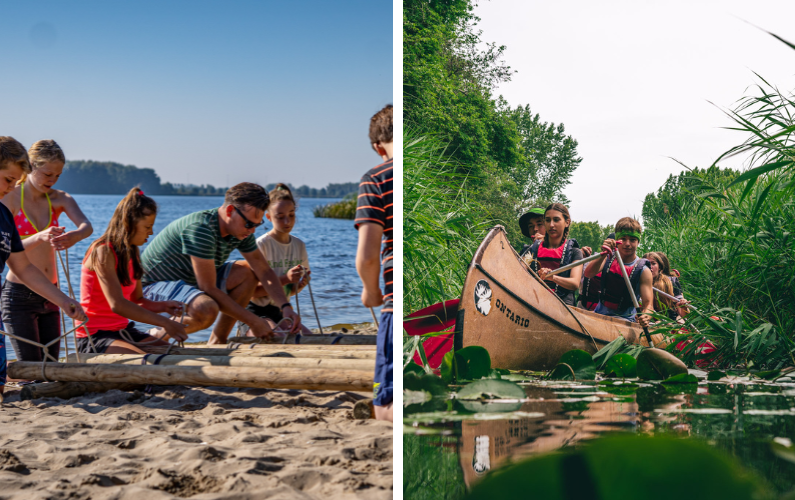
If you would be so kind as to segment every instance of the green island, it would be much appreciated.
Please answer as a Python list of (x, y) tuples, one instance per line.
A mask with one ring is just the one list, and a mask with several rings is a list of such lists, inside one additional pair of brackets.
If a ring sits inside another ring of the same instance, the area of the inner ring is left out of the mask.
[[(502, 58), (505, 47), (481, 41), (472, 0), (433, 2), (405, 0), (403, 13), (404, 121), (404, 312), (418, 315), (403, 322), (410, 331), (413, 320), (438, 319), (439, 328), (404, 332), (404, 497), (408, 499), (511, 498), (533, 492), (540, 498), (795, 498), (795, 298), (795, 98), (760, 78), (726, 115), (737, 145), (725, 152), (715, 151), (712, 166), (687, 166), (646, 197), (642, 209), (644, 236), (638, 252), (664, 251), (681, 275), (684, 291), (695, 309), (680, 323), (655, 313), (651, 333), (665, 338), (659, 350), (628, 343), (621, 337), (590, 352), (571, 350), (544, 371), (510, 370), (492, 366), (493, 352), (475, 345), (449, 349), (439, 364), (429, 363), (445, 334), (454, 338), (455, 310), (432, 314), (424, 311), (461, 297), (472, 260), (492, 226), (504, 225), (506, 238), (517, 251), (524, 241), (516, 221), (529, 206), (568, 201), (562, 193), (581, 162), (576, 139), (567, 134), (564, 125), (546, 122), (527, 105), (512, 107), (495, 93), (496, 86), (514, 74)], [(582, 244), (597, 248), (612, 228), (596, 221), (574, 221), (569, 233)], [(743, 172), (722, 167), (723, 163), (738, 157), (749, 159)]]
[[(217, 187), (207, 184), (199, 185), (162, 182), (155, 170), (150, 168), (139, 168), (135, 166), (116, 163), (87, 160), (71, 160), (66, 162), (65, 167), (59, 182), (59, 188), (73, 194), (124, 194), (133, 186), (137, 185), (149, 195), (221, 196), (225, 194), (227, 187)], [(342, 198), (358, 190), (358, 182), (332, 183), (322, 188), (315, 188), (304, 185), (297, 187), (290, 186), (296, 196), (310, 198)], [(273, 189), (276, 183), (265, 186), (268, 190)]]

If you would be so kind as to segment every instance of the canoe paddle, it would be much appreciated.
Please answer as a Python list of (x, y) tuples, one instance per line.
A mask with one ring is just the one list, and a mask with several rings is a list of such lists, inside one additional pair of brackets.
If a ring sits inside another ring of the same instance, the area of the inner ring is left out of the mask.
[(551, 271), (546, 274), (547, 277), (551, 276), (556, 275), (582, 265), (586, 264), (598, 259), (607, 254), (603, 253), (596, 253), (588, 257), (571, 263), (565, 266), (560, 267)]
[[(615, 258), (619, 264), (620, 269), (634, 306), (637, 312), (640, 310), (640, 307), (631, 284), (629, 278), (622, 260), (617, 249), (615, 249), (614, 254)], [(646, 336), (649, 346), (650, 347), (654, 347), (649, 331), (647, 327), (643, 327), (643, 330)]]
[[(656, 288), (653, 288), (654, 291), (665, 298), (667, 298), (677, 303), (679, 302), (679, 299)], [(695, 312), (699, 314), (701, 314), (697, 309), (690, 304), (686, 304), (685, 308), (686, 307), (687, 307)]]

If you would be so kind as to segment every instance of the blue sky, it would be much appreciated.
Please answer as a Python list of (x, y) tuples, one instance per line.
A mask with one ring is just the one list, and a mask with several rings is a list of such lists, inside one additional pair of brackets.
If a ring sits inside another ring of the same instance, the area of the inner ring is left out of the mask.
[(226, 185), (244, 181), (265, 183), (282, 181), (319, 187), (331, 182), (356, 181), (380, 160), (369, 147), (367, 135), (370, 116), (393, 100), (392, 1), (329, 2), (195, 2), (88, 2), (4, 1), (0, 46), (4, 48), (0, 89), (4, 97), (0, 114), (0, 135), (12, 135), (28, 147), (38, 139), (53, 138), (61, 144), (68, 158), (112, 161), (155, 169), (164, 181)]

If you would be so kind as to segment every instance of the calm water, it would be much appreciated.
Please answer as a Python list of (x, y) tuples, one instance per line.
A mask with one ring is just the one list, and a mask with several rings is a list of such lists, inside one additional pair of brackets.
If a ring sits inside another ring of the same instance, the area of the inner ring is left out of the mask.
[[(292, 233), (306, 243), (312, 274), (312, 290), (321, 323), (324, 327), (340, 323), (356, 323), (373, 321), (369, 310), (362, 306), (360, 299), (361, 285), (355, 267), (355, 257), (358, 235), (351, 220), (315, 218), (312, 213), (313, 207), (338, 201), (334, 199), (314, 199), (304, 198), (299, 201), (296, 225)], [(104, 232), (118, 202), (122, 199), (124, 195), (73, 195), (94, 227), (94, 235), (72, 247), (69, 251), (69, 267), (72, 286), (79, 300), (81, 261), (90, 243)], [(159, 206), (159, 211), (154, 229), (155, 236), (171, 221), (196, 211), (217, 207), (223, 203), (223, 197), (153, 196)], [(303, 322), (310, 328), (317, 328), (317, 322), (311, 306), (308, 287), (299, 294), (299, 301)], [(200, 341), (209, 339), (211, 329), (191, 334), (190, 341)], [(69, 230), (76, 229), (67, 216), (61, 216), (59, 222)], [(266, 219), (265, 225), (257, 229), (256, 236), (260, 236), (273, 228)], [(62, 290), (68, 294), (66, 277), (58, 264)], [(8, 345), (8, 357), (15, 360), (13, 349)], [(229, 259), (243, 258), (236, 250)], [(73, 343), (70, 335), (70, 350)]]
[(420, 408), (407, 407), (404, 422), (404, 495), (406, 499), (459, 499), (489, 471), (530, 456), (571, 446), (609, 433), (668, 434), (704, 441), (736, 457), (741, 464), (769, 481), (779, 493), (795, 489), (795, 464), (778, 458), (771, 450), (771, 442), (775, 437), (795, 440), (795, 383), (761, 384), (738, 380), (732, 383), (702, 381), (693, 394), (671, 394), (658, 385), (638, 384), (611, 386), (598, 383), (533, 381), (519, 384), (525, 388), (526, 400), (513, 404), (502, 404), (489, 413), (468, 413), (454, 401), (439, 400)]

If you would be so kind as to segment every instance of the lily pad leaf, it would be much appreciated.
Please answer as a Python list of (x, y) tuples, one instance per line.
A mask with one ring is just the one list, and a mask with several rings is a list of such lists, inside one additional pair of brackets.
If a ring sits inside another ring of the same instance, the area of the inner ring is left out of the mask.
[(757, 377), (767, 380), (774, 380), (781, 375), (781, 370), (771, 370), (767, 371), (761, 371), (754, 374)]
[(661, 349), (653, 348), (642, 350), (637, 359), (637, 374), (640, 379), (649, 380), (664, 380), (679, 374), (688, 374), (687, 366), (679, 359), (670, 353)]
[(419, 375), (424, 374), (425, 372), (422, 367), (421, 367), (412, 361), (405, 366), (403, 370), (404, 374), (409, 373), (415, 373)]
[(488, 379), (473, 382), (468, 384), (459, 390), (456, 395), (456, 399), (463, 400), (496, 399), (523, 399), (526, 397), (523, 389), (515, 383), (506, 380)]
[(431, 396), (439, 396), (447, 393), (447, 388), (444, 382), (438, 376), (423, 373), (419, 374), (413, 372), (409, 372), (403, 374), (403, 383), (404, 391), (426, 392)]
[(636, 368), (637, 364), (637, 360), (629, 354), (624, 353), (615, 355), (609, 359), (605, 366), (605, 376), (609, 377), (632, 378), (637, 377), (637, 372)]
[(708, 382), (709, 381), (716, 381), (727, 376), (726, 372), (721, 371), (717, 370), (712, 370), (714, 371), (710, 371), (707, 377)]
[(480, 346), (467, 346), (455, 352), (455, 356), (457, 365), (459, 379), (476, 380), (488, 376), (491, 370), (491, 362), (489, 354), (487, 350)]
[(789, 438), (776, 437), (771, 444), (772, 450), (776, 455), (785, 460), (795, 463), (795, 447)]
[(455, 352), (451, 350), (447, 352), (444, 356), (440, 365), (440, 372), (441, 378), (444, 382), (449, 383), (453, 383), (456, 379), (456, 367)]
[[(596, 366), (590, 354), (582, 350), (576, 349), (567, 352), (562, 355), (558, 362), (558, 366), (567, 365), (575, 380), (594, 380), (596, 373)], [(557, 366), (550, 375), (550, 378), (563, 378), (568, 375), (568, 370), (564, 368), (559, 372)]]
[(698, 378), (694, 375), (687, 373), (672, 376), (662, 382), (664, 384), (698, 384)]
[(560, 363), (550, 372), (549, 377), (550, 379), (561, 380), (575, 380), (575, 372), (568, 364), (564, 363)]

